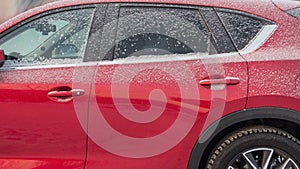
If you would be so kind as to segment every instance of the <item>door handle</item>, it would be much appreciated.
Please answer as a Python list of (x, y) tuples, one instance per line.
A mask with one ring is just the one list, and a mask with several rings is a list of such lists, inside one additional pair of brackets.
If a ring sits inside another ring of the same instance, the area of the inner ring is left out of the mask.
[(48, 93), (48, 96), (51, 97), (73, 97), (85, 95), (83, 94), (85, 93), (84, 90), (80, 89), (72, 89), (74, 90), (66, 91), (52, 91)]
[(205, 79), (200, 81), (200, 85), (207, 87), (206, 86), (216, 85), (220, 85), (224, 84), (229, 86), (230, 85), (236, 85), (240, 83), (240, 79), (236, 77), (226, 77), (226, 78), (210, 79)]
[(83, 96), (85, 93), (86, 92), (82, 89), (73, 89), (71, 90), (57, 90), (48, 92), (48, 98), (54, 101), (59, 102), (68, 102), (72, 100), (74, 96), (75, 97)]

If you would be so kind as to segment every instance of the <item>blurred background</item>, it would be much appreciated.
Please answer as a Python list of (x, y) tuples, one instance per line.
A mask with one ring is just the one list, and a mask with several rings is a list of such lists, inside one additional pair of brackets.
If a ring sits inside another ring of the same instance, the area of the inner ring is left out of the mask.
[(1, 0), (0, 11), (0, 23), (2, 23), (14, 16), (20, 13), (30, 9), (37, 6), (47, 3), (55, 1), (58, 1), (56, 0)]

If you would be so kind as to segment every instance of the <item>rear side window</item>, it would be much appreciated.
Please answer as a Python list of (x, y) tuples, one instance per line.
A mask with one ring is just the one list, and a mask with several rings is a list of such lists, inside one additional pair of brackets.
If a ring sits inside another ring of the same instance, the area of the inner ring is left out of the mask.
[(114, 54), (114, 59), (123, 58), (134, 56), (136, 57), (146, 55), (163, 55), (178, 54), (197, 53), (208, 54), (210, 50), (216, 50), (209, 44), (209, 32), (205, 24), (200, 15), (199, 10), (189, 9), (171, 8), (149, 7), (122, 7), (120, 11), (120, 15), (116, 40), (116, 44)]
[(245, 48), (249, 45), (250, 45), (253, 40), (262, 32), (263, 28), (267, 25), (272, 25), (274, 24), (270, 22), (263, 19), (240, 12), (223, 9), (217, 9), (217, 12), (224, 25), (227, 30), (227, 31), (235, 44), (238, 50), (241, 50)]
[(300, 8), (297, 8), (289, 10), (288, 9), (287, 13), (299, 19), (300, 19)]

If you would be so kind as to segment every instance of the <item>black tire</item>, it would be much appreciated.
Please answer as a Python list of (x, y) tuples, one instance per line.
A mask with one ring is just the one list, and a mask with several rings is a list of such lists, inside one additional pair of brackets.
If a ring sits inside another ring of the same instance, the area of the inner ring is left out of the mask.
[(294, 137), (290, 134), (282, 130), (276, 128), (264, 126), (254, 126), (238, 130), (224, 139), (213, 151), (208, 159), (207, 165), (206, 169), (261, 169), (265, 167), (268, 169), (279, 169), (280, 167), (287, 166), (284, 168), (291, 169), (296, 169), (300, 167), (300, 144), (299, 140)]

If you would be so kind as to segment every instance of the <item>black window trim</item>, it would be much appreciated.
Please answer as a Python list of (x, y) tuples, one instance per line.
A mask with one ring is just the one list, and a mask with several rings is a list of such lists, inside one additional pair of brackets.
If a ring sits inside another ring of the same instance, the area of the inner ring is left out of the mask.
[[(101, 45), (102, 38), (103, 34), (103, 23), (106, 22), (109, 8), (110, 7), (110, 3), (103, 3), (101, 4), (96, 4), (97, 8), (95, 9), (88, 37), (87, 42), (85, 49), (83, 61), (83, 63), (88, 62), (97, 62), (101, 60), (99, 59), (98, 59), (100, 51), (100, 47), (95, 48), (94, 46), (97, 45)], [(104, 58), (103, 60), (108, 60)], [(100, 17), (100, 21), (99, 19)]]
[[(211, 42), (214, 43), (215, 48), (216, 48), (218, 53), (233, 53), (238, 51), (225, 28), (222, 22), (218, 16), (217, 13), (213, 7), (201, 7), (200, 10), (207, 25), (211, 33), (212, 37)], [(213, 17), (209, 19), (208, 20), (209, 17)], [(223, 45), (226, 44), (227, 46)]]

